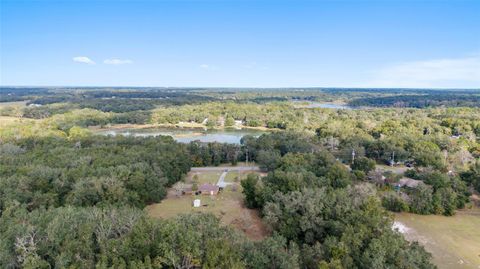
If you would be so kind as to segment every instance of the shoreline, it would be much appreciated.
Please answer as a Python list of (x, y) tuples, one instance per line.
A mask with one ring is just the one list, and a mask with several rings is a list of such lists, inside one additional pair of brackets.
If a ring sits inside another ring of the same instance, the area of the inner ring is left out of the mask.
[(130, 129), (142, 129), (165, 128), (192, 129), (215, 130), (229, 130), (227, 129), (240, 130), (245, 129), (250, 130), (267, 131), (271, 132), (280, 130), (276, 128), (268, 128), (263, 126), (255, 127), (240, 125), (242, 126), (227, 126), (229, 127), (222, 126), (208, 127), (205, 125), (197, 123), (184, 123), (172, 124), (168, 123), (166, 124), (118, 124), (108, 125), (103, 127), (98, 125), (96, 126), (89, 126), (88, 128), (89, 130), (98, 132), (105, 131), (113, 130)]

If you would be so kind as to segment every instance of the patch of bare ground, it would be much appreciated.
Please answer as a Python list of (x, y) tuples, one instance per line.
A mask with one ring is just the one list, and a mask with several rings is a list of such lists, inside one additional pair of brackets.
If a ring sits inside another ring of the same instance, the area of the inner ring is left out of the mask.
[(480, 197), (479, 193), (476, 193), (476, 192), (472, 194), (470, 198), (471, 198), (471, 200), (475, 207), (479, 207), (480, 209)]
[(264, 224), (259, 214), (258, 210), (250, 209), (245, 208), (242, 212), (240, 216), (231, 221), (230, 225), (243, 232), (250, 239), (258, 241), (264, 239), (270, 233)]

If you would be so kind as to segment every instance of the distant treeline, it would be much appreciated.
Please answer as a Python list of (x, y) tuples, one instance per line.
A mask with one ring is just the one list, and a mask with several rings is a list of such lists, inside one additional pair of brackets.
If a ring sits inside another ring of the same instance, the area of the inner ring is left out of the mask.
[(8, 88), (4, 87), (0, 87), (0, 102), (8, 102), (23, 101), (28, 100), (32, 98), (34, 98), (34, 96), (39, 96), (48, 95), (48, 89), (44, 88), (18, 88), (14, 87)]
[(150, 110), (158, 106), (165, 105), (176, 105), (193, 104), (213, 100), (213, 98), (209, 97), (185, 93), (153, 91), (155, 92), (142, 92), (132, 91), (128, 92), (110, 91), (91, 91), (87, 92), (77, 92), (58, 94), (54, 96), (41, 96), (32, 100), (27, 104), (37, 104), (44, 105), (58, 103), (67, 103), (75, 105), (81, 108), (90, 108), (99, 110), (105, 112), (114, 112), (118, 113), (142, 110)]
[(54, 88), (50, 87), (42, 88), (2, 87), (0, 91), (0, 102), (24, 101), (28, 100), (30, 104), (38, 104), (43, 105), (59, 103), (66, 103), (82, 108), (90, 108), (108, 112), (114, 112), (118, 113), (143, 110), (150, 110), (159, 106), (169, 106), (204, 103), (209, 101), (234, 100), (238, 102), (249, 102), (258, 103), (279, 102), (291, 100), (303, 100), (324, 102), (341, 101), (346, 102), (353, 106), (394, 107), (414, 107), (418, 108), (440, 106), (449, 106), (456, 107), (461, 106), (476, 107), (480, 106), (480, 96), (478, 90), (460, 89), (437, 90), (433, 89), (376, 89), (354, 88), (268, 88), (264, 89), (252, 88), (138, 88), (110, 87), (106, 88), (90, 87), (77, 88), (67, 87)]
[(435, 92), (437, 93), (422, 95), (404, 95), (380, 97), (372, 97), (356, 99), (349, 102), (349, 105), (354, 106), (388, 107), (411, 107), (418, 108), (437, 107), (441, 106), (448, 107), (480, 107), (480, 94), (465, 94), (449, 92)]

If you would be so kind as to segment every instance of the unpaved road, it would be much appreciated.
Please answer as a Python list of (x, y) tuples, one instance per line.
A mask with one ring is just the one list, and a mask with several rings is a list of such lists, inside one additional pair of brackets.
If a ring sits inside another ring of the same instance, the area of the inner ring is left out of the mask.
[(223, 171), (218, 180), (216, 185), (220, 187), (220, 188), (224, 188), (233, 183), (225, 182), (225, 178), (228, 172), (233, 171), (243, 172), (250, 171), (260, 171), (260, 170), (258, 166), (236, 166), (234, 167), (195, 167), (191, 168), (191, 172), (212, 172)]
[(233, 183), (230, 183), (224, 181), (224, 180), (228, 172), (226, 171), (224, 171), (220, 176), (218, 182), (217, 181), (217, 186), (221, 188), (224, 188), (229, 185)]
[(257, 166), (229, 166), (227, 167), (192, 167), (191, 170), (193, 172), (206, 172), (213, 171), (211, 172), (220, 171), (227, 171), (225, 172), (232, 171), (240, 171), (238, 172), (247, 171), (260, 171), (260, 168)]

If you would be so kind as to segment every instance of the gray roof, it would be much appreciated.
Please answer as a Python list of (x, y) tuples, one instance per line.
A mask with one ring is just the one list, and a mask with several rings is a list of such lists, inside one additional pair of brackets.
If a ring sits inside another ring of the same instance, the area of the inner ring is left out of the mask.
[(404, 186), (408, 187), (413, 188), (417, 187), (419, 184), (423, 184), (424, 183), (420, 180), (417, 180), (405, 177), (402, 178), (395, 184), (401, 187), (405, 187)]
[(217, 192), (219, 189), (219, 187), (215, 185), (213, 185), (209, 183), (205, 183), (205, 184), (200, 185), (198, 189), (199, 191), (204, 192), (210, 192), (212, 191)]

